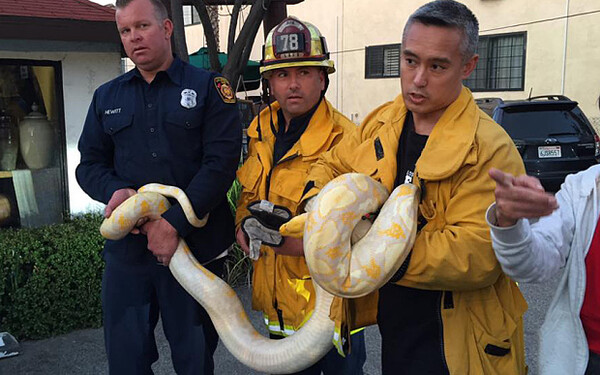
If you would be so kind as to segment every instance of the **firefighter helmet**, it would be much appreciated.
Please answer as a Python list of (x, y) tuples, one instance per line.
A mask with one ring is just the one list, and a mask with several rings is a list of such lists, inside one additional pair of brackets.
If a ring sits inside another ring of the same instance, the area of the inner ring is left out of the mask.
[(307, 22), (303, 22), (293, 17), (288, 17), (270, 31), (266, 38), (263, 50), (263, 59), (261, 60), (260, 73), (264, 74), (277, 69), (289, 67), (310, 66), (323, 67), (329, 75), (335, 71), (334, 63), (330, 60), (325, 38), (321, 34), (319, 30), (313, 25)]

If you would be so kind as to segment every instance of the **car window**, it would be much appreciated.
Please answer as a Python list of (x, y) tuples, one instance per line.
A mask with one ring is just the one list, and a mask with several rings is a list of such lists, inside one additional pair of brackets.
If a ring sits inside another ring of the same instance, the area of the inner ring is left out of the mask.
[(592, 134), (588, 126), (585, 118), (579, 114), (567, 111), (550, 110), (548, 111), (516, 112), (505, 112), (502, 117), (501, 124), (513, 139), (544, 138), (553, 136), (574, 134), (579, 135), (583, 134), (588, 135)]

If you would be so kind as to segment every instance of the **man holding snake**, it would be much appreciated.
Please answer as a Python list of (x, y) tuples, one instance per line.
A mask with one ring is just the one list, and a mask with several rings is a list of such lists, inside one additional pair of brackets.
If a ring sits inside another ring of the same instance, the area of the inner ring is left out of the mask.
[(173, 25), (161, 0), (116, 0), (116, 23), (126, 53), (136, 65), (134, 69), (96, 89), (79, 142), (81, 161), (76, 171), (79, 184), (94, 199), (107, 204), (105, 211), (106, 217), (141, 186), (152, 182), (181, 187), (190, 199), (195, 212), (200, 218), (209, 213), (208, 224), (199, 230), (189, 224), (180, 205), (175, 204), (163, 214), (161, 219), (148, 222), (121, 240), (106, 242), (103, 254), (105, 265), (102, 287), (104, 333), (110, 374), (152, 374), (151, 365), (159, 358), (153, 334), (160, 314), (164, 331), (169, 342), (175, 371), (179, 374), (213, 374), (213, 354), (218, 342), (218, 336), (204, 309), (181, 287), (166, 267), (177, 246), (179, 236), (183, 237), (197, 259), (215, 274), (220, 275), (226, 250), (234, 240), (234, 224), (225, 195), (234, 178), (240, 155), (241, 143), (241, 126), (233, 92), (225, 78), (191, 66), (173, 55), (170, 43)]
[(453, 0), (440, 0), (425, 4), (410, 16), (403, 31), (401, 53), (401, 95), (373, 111), (356, 131), (347, 134), (339, 144), (319, 158), (309, 173), (303, 201), (315, 196), (326, 183), (341, 174), (351, 172), (363, 173), (379, 181), (390, 191), (401, 183), (413, 183), (421, 189), (418, 233), (411, 252), (392, 280), (379, 290), (378, 323), (382, 338), (382, 374), (526, 374), (522, 317), (527, 305), (516, 285), (503, 272), (494, 255), (484, 213), (494, 199), (494, 185), (486, 173), (493, 166), (514, 174), (522, 174), (524, 169), (520, 156), (509, 136), (476, 106), (471, 93), (461, 82), (473, 72), (477, 63), (478, 21), (467, 7)]
[[(243, 187), (235, 219), (238, 226), (236, 236), (241, 248), (255, 260), (253, 274), (253, 308), (263, 312), (271, 338), (282, 338), (293, 334), (307, 321), (315, 306), (315, 292), (303, 254), (302, 240), (289, 237), (282, 238), (277, 232), (280, 222), (302, 211), (299, 204), (308, 170), (318, 156), (339, 142), (345, 133), (354, 130), (356, 126), (334, 108), (324, 97), (328, 84), (328, 74), (335, 72), (334, 64), (329, 58), (325, 39), (314, 25), (289, 17), (273, 28), (266, 38), (260, 70), (268, 82), (268, 88), (276, 100), (261, 112), (248, 128), (249, 156), (237, 175)], [(351, 351), (344, 359), (334, 348), (320, 361), (299, 374), (361, 374), (366, 357), (363, 331), (353, 334)], [(352, 330), (342, 320), (342, 313), (348, 302), (336, 297), (331, 309), (331, 317), (338, 322), (335, 341), (343, 353), (341, 334)], [(364, 303), (364, 308), (371, 308), (371, 316), (375, 316), (373, 305)], [(262, 238), (262, 243), (256, 242), (256, 238)], [(278, 221), (275, 213), (282, 215)]]

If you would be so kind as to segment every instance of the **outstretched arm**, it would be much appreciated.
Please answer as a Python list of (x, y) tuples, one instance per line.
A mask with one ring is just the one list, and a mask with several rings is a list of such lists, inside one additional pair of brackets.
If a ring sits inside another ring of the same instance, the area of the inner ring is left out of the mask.
[(495, 212), (498, 226), (503, 227), (515, 225), (518, 220), (525, 218), (529, 219), (542, 217), (551, 214), (558, 206), (556, 199), (553, 195), (546, 192), (537, 178), (531, 176), (523, 175), (516, 177), (508, 173), (505, 173), (495, 168), (491, 168), (489, 172), (490, 177), (496, 182), (495, 196), (496, 200), (496, 208)]
[[(565, 263), (571, 248), (575, 222), (572, 210), (571, 195), (565, 184), (555, 197), (545, 191), (536, 178), (524, 175), (517, 177), (492, 168), (488, 173), (497, 184), (495, 194), (496, 202), (489, 207), (486, 218), (491, 230), (492, 245), (496, 256), (506, 274), (517, 282), (538, 282), (546, 280), (553, 276)], [(530, 225), (529, 219), (540, 219)]]

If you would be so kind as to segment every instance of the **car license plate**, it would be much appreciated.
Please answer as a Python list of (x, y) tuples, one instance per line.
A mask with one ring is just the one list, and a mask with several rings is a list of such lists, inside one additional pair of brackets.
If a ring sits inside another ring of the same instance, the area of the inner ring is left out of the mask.
[(541, 158), (557, 158), (561, 157), (561, 146), (541, 146), (539, 147), (538, 148), (538, 157)]

